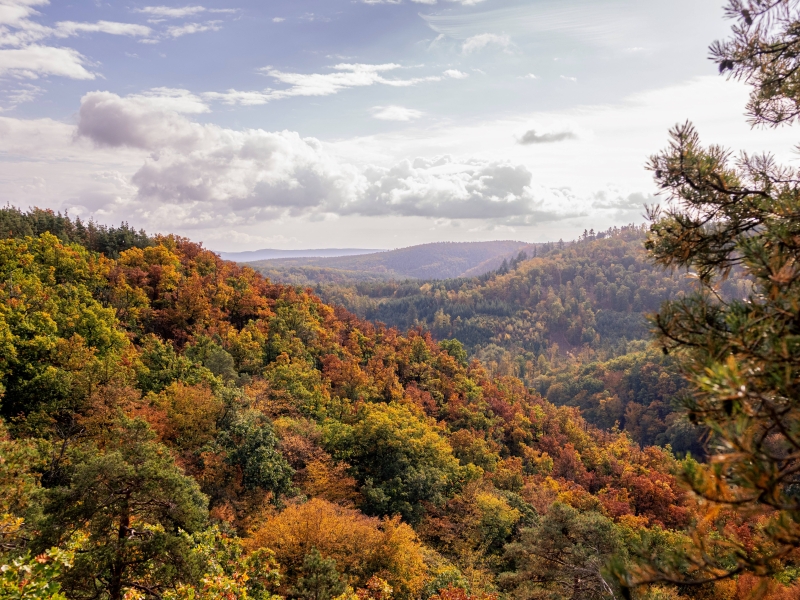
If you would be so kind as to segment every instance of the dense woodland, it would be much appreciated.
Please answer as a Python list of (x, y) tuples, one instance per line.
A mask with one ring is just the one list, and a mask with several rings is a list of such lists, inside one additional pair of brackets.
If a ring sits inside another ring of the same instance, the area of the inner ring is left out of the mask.
[[(275, 283), (248, 267), (228, 262), (188, 239), (84, 222), (44, 210), (0, 209), (0, 598), (20, 600), (682, 600), (794, 600), (800, 595), (800, 176), (767, 156), (732, 156), (724, 147), (702, 145), (692, 124), (674, 127), (669, 147), (648, 162), (666, 203), (648, 210), (649, 228), (626, 227), (530, 250), (486, 275), (439, 281), (350, 282), (334, 273), (315, 289)], [(800, 120), (800, 7), (789, 0), (729, 0), (725, 13), (735, 21), (732, 38), (710, 47), (720, 71), (752, 86), (747, 112), (752, 124), (775, 126)]]
[[(493, 376), (456, 341), (440, 341), (416, 328), (407, 332), (372, 324), (292, 286), (275, 285), (248, 268), (224, 261), (195, 243), (171, 236), (150, 238), (130, 230), (85, 225), (44, 211), (1, 213), (5, 237), (0, 243), (0, 374), (3, 426), (0, 444), (1, 586), (5, 598), (236, 598), (483, 598), (612, 598), (621, 594), (609, 560), (679, 543), (695, 509), (674, 474), (683, 466), (667, 449), (639, 445), (623, 432), (602, 430), (585, 421), (577, 408), (553, 405), (513, 376)], [(654, 586), (633, 592), (643, 598), (720, 597), (741, 598), (757, 584), (744, 576), (696, 590)], [(793, 571), (787, 562), (782, 581), (772, 583), (775, 598), (789, 597)], [(725, 527), (746, 531), (752, 525), (728, 516)]]
[[(425, 281), (414, 280), (369, 282), (346, 280), (336, 283), (318, 283), (313, 290), (328, 303), (341, 305), (361, 317), (403, 330), (415, 328), (431, 332), (436, 340), (458, 339), (471, 358), (479, 358), (492, 375), (515, 376), (554, 404), (580, 407), (584, 418), (601, 429), (621, 428), (642, 445), (671, 445), (676, 453), (702, 456), (702, 432), (672, 410), (685, 384), (670, 359), (650, 343), (651, 327), (645, 316), (655, 313), (666, 299), (683, 295), (693, 284), (685, 271), (670, 272), (655, 268), (649, 263), (644, 250), (645, 229), (629, 226), (597, 233), (587, 231), (579, 241), (532, 246), (501, 265), (499, 269), (479, 277)], [(748, 292), (745, 279), (734, 277), (724, 283), (722, 291), (727, 297), (743, 297)], [(276, 270), (273, 276), (291, 281), (293, 273)]]

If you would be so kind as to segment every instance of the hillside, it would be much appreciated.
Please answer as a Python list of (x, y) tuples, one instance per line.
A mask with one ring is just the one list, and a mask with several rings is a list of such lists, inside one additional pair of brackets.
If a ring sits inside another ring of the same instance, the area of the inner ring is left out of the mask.
[(249, 266), (273, 280), (298, 285), (312, 285), (322, 282), (368, 281), (400, 279), (443, 279), (459, 277), (468, 272), (481, 274), (496, 269), (504, 260), (514, 256), (529, 245), (522, 242), (507, 241), (458, 243), (448, 242), (426, 244), (384, 252), (363, 255), (321, 258), (291, 258), (249, 262)]
[[(679, 464), (667, 450), (640, 447), (620, 432), (604, 432), (587, 423), (576, 408), (556, 407), (511, 376), (493, 377), (479, 361), (468, 364), (462, 345), (412, 330), (407, 335), (363, 320), (295, 288), (270, 283), (249, 268), (227, 262), (188, 240), (170, 236), (129, 238), (115, 259), (46, 232), (0, 240), (0, 415), (0, 503), (3, 576), (59, 582), (67, 598), (276, 598), (310, 598), (311, 581), (324, 581), (324, 600), (346, 593), (350, 599), (485, 598), (487, 593), (519, 597), (538, 591), (558, 597), (603, 598), (617, 585), (606, 568), (609, 556), (624, 561), (635, 546), (679, 540), (693, 507), (672, 474)], [(60, 237), (84, 240), (85, 225), (34, 213), (28, 223), (49, 222)], [(93, 227), (95, 244), (117, 238), (127, 229)]]
[[(616, 424), (641, 444), (671, 444), (677, 451), (702, 454), (699, 432), (673, 414), (672, 406), (682, 387), (682, 379), (660, 353), (647, 347), (649, 328), (644, 315), (657, 311), (662, 301), (688, 290), (691, 282), (683, 273), (668, 273), (655, 268), (647, 261), (643, 247), (644, 229), (630, 226), (586, 236), (573, 244), (551, 244), (532, 249), (539, 255), (525, 260), (512, 260), (506, 267), (486, 276), (438, 281), (366, 282), (347, 285), (321, 285), (315, 291), (328, 302), (342, 305), (362, 317), (402, 329), (417, 327), (430, 331), (438, 339), (459, 339), (471, 357), (479, 358), (494, 374), (516, 376), (556, 405), (580, 406), (586, 419), (599, 427), (610, 428)], [(735, 279), (727, 281), (724, 293), (742, 296), (744, 283)]]
[(596, 350), (610, 349), (631, 340), (644, 338), (648, 332), (642, 313), (656, 311), (662, 301), (688, 288), (682, 275), (660, 272), (647, 262), (643, 248), (643, 229), (630, 227), (604, 234), (602, 239), (586, 239), (563, 247), (545, 246), (534, 257), (518, 261), (485, 277), (454, 278), (442, 281), (399, 281), (349, 286), (323, 286), (320, 291), (328, 301), (336, 302), (364, 317), (404, 329), (420, 325), (430, 329), (440, 338), (457, 337), (469, 351), (478, 351), (493, 344), (530, 353), (534, 359), (556, 345), (564, 352), (589, 347)]

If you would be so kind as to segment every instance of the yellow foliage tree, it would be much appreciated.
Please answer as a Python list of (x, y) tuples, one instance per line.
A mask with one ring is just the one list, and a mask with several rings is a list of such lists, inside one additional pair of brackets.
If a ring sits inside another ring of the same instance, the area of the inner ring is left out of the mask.
[(326, 559), (335, 559), (338, 570), (347, 577), (349, 585), (361, 588), (374, 574), (385, 579), (394, 590), (397, 598), (414, 598), (423, 587), (426, 577), (422, 546), (413, 530), (397, 518), (383, 520), (366, 516), (355, 510), (339, 506), (321, 499), (315, 498), (303, 504), (290, 506), (280, 513), (270, 516), (252, 534), (247, 543), (251, 549), (268, 548), (274, 551), (283, 571), (285, 584), (289, 586), (300, 570), (307, 554), (315, 547)]

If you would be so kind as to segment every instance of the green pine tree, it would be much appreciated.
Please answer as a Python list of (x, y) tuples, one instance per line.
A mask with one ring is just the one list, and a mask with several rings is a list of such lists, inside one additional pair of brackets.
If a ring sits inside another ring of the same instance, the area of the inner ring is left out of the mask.
[(307, 600), (329, 600), (341, 594), (345, 591), (346, 586), (337, 570), (336, 561), (332, 559), (325, 559), (315, 546), (305, 557), (301, 571), (302, 575), (298, 580), (294, 592), (295, 597)]
[[(744, 571), (767, 575), (782, 567), (778, 559), (800, 547), (800, 325), (800, 182), (796, 169), (780, 167), (770, 155), (731, 157), (730, 152), (717, 146), (703, 146), (691, 123), (674, 128), (670, 147), (651, 159), (650, 167), (667, 201), (665, 208), (650, 210), (651, 226), (646, 246), (655, 264), (687, 271), (696, 279), (694, 294), (666, 303), (654, 321), (664, 353), (675, 354), (692, 388), (684, 406), (690, 420), (711, 430), (708, 464), (686, 462), (686, 477), (696, 492), (708, 501), (709, 515), (721, 507), (738, 523), (761, 523), (752, 532), (754, 540), (740, 540), (729, 532), (716, 536), (718, 524), (695, 531), (692, 541), (669, 557), (650, 555), (650, 566), (628, 580), (664, 580), (697, 583), (725, 578)], [(748, 111), (752, 124), (771, 126), (793, 122), (800, 116), (800, 15), (797, 2), (766, 0), (730, 0), (726, 12), (736, 20), (732, 38), (710, 48), (721, 70), (752, 85)], [(752, 287), (743, 297), (726, 297), (719, 289), (730, 275), (742, 276)]]

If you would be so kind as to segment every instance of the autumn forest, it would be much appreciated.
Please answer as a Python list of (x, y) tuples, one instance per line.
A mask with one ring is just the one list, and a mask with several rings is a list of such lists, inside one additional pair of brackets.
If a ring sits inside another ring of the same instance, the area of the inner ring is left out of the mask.
[[(418, 296), (433, 298), (431, 322), (419, 319), (406, 331), (367, 321), (338, 306), (369, 297), (369, 289), (331, 306), (307, 290), (271, 283), (249, 268), (226, 262), (189, 240), (85, 223), (45, 211), (2, 211), (2, 376), (3, 394), (2, 531), (7, 583), (47, 598), (56, 587), (68, 598), (350, 598), (607, 598), (622, 592), (613, 568), (624, 568), (648, 548), (687, 542), (696, 503), (677, 475), (702, 458), (703, 431), (673, 413), (670, 402), (684, 385), (669, 359), (643, 341), (647, 327), (635, 316), (682, 288), (680, 278), (643, 267), (642, 230), (629, 228), (520, 261), (481, 280), (421, 284)], [(720, 586), (741, 598), (755, 583), (744, 577), (693, 589), (688, 597), (718, 597)], [(491, 340), (478, 361), (459, 323)], [(639, 594), (644, 598), (681, 598), (681, 587), (656, 585)], [(727, 517), (725, 526), (742, 535), (752, 524)], [(601, 325), (603, 307), (612, 311), (612, 325)]]
[[(720, 146), (704, 145), (691, 122), (670, 130), (668, 147), (648, 160), (661, 203), (644, 207), (647, 222), (586, 231), (576, 239), (533, 244), (495, 242), (441, 251), (441, 245), (329, 261), (231, 262), (189, 238), (100, 223), (41, 208), (0, 207), (0, 599), (34, 600), (792, 600), (800, 594), (800, 178), (769, 155), (734, 155)], [(787, 0), (729, 0), (727, 14), (735, 23), (731, 38), (710, 47), (719, 71), (751, 87), (747, 111), (753, 125), (777, 127), (800, 119), (800, 6)], [(427, 253), (441, 253), (436, 264), (418, 266), (403, 262)]]

